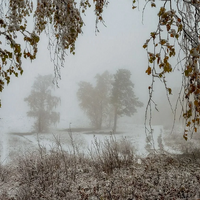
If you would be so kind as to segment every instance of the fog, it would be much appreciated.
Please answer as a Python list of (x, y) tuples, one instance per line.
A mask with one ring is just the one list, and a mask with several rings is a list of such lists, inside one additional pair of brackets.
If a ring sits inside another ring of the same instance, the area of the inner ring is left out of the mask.
[[(60, 122), (55, 127), (59, 129), (68, 128), (70, 123), (74, 127), (78, 127), (89, 126), (89, 121), (83, 111), (80, 109), (76, 94), (78, 89), (78, 82), (83, 81), (94, 83), (94, 78), (97, 73), (102, 73), (107, 70), (113, 74), (119, 69), (129, 69), (133, 75), (131, 79), (135, 86), (135, 93), (139, 100), (144, 103), (144, 107), (136, 109), (139, 111), (129, 119), (133, 124), (144, 124), (145, 116), (145, 109), (148, 99), (148, 87), (151, 83), (151, 78), (145, 73), (147, 66), (147, 57), (146, 52), (142, 47), (148, 37), (150, 32), (155, 30), (157, 17), (154, 10), (148, 8), (143, 17), (142, 14), (143, 5), (139, 4), (139, 10), (132, 10), (131, 1), (126, 1), (116, 0), (114, 3), (110, 2), (103, 15), (105, 20), (105, 25), (98, 23), (100, 32), (95, 33), (95, 18), (92, 9), (88, 10), (84, 19), (86, 26), (83, 27), (83, 34), (78, 39), (76, 45), (76, 54), (66, 56), (65, 67), (60, 69), (61, 80), (58, 80), (58, 86), (54, 91), (56, 95), (61, 98), (61, 104), (57, 107), (60, 114)], [(26, 131), (30, 131), (34, 120), (27, 117), (26, 114), (29, 109), (24, 99), (30, 94), (35, 77), (39, 74), (41, 75), (54, 74), (54, 66), (51, 61), (49, 52), (47, 48), (48, 40), (45, 34), (41, 36), (37, 58), (32, 63), (28, 60), (23, 60), (23, 66), (24, 72), (22, 76), (12, 78), (10, 83), (3, 91), (0, 95), (2, 102), (2, 108), (0, 108), (0, 118), (8, 119), (9, 123), (4, 124), (1, 130), (5, 132)], [(164, 86), (158, 82), (155, 88), (155, 94), (154, 99), (165, 105), (167, 102), (164, 90)], [(178, 74), (174, 74), (170, 80), (170, 85), (175, 86), (180, 85), (179, 78), (176, 77), (176, 82), (174, 83), (174, 77)], [(162, 121), (159, 120), (159, 124), (162, 125)], [(153, 124), (158, 124), (155, 120)], [(154, 114), (159, 118), (158, 114)]]
[[(157, 15), (160, 5), (167, 4), (167, 1), (155, 1), (157, 7), (152, 9), (148, 4), (143, 11), (145, 3), (154, 1), (138, 1), (138, 9), (132, 10), (132, 1), (126, 0), (113, 0), (103, 12), (104, 24), (98, 23), (99, 32), (95, 31), (95, 23), (94, 8), (89, 9), (83, 17), (85, 24), (83, 28), (83, 34), (79, 36), (76, 42), (75, 56), (67, 52), (64, 67), (60, 69), (60, 79), (55, 83), (53, 89), (49, 87), (49, 75), (55, 76), (54, 65), (48, 47), (48, 38), (45, 34), (41, 35), (36, 60), (31, 61), (23, 59), (22, 64), (23, 74), (18, 77), (12, 76), (9, 85), (6, 85), (0, 95), (1, 104), (0, 113), (0, 199), (200, 199), (200, 159), (199, 136), (194, 132), (194, 138), (187, 137), (184, 125), (180, 119), (181, 114), (181, 107), (176, 105), (182, 82), (182, 70), (178, 71), (176, 58), (169, 58), (174, 72), (165, 75), (166, 79), (166, 85), (160, 80), (147, 75), (148, 61), (147, 53), (143, 46), (146, 41), (157, 28)], [(134, 93), (138, 100), (134, 96), (132, 92), (132, 85), (129, 80), (129, 70), (131, 74), (131, 81), (134, 85)], [(153, 95), (149, 104), (149, 90), (153, 88)], [(61, 1), (70, 8), (72, 1)], [(36, 86), (34, 85), (36, 78), (42, 82)], [(167, 88), (172, 88), (172, 95), (168, 94)], [(148, 52), (153, 52), (153, 47), (149, 46)], [(120, 75), (116, 73), (120, 69), (124, 69)], [(134, 116), (119, 116), (120, 113), (130, 115)], [(190, 5), (196, 6), (198, 2), (194, 2)], [(21, 2), (13, 1), (13, 5)], [(48, 1), (44, 1), (44, 8)], [(83, 92), (78, 92), (81, 87)], [(82, 104), (81, 94), (84, 99)], [(79, 82), (87, 82), (85, 85)], [(102, 75), (95, 78), (97, 74)], [(60, 8), (56, 6), (56, 11)], [(29, 26), (33, 24), (31, 20)], [(44, 79), (39, 79), (42, 75)], [(170, 5), (174, 3), (170, 1)]]

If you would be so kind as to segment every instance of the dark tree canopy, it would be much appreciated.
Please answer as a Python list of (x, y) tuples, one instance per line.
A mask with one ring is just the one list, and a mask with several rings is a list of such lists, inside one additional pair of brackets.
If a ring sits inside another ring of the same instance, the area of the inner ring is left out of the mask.
[(143, 102), (142, 104), (135, 95), (133, 89), (134, 89), (134, 85), (130, 79), (131, 77), (131, 73), (129, 70), (123, 69), (119, 69), (115, 75), (114, 74), (114, 79), (112, 91), (111, 100), (112, 104), (117, 108), (117, 114), (120, 116), (125, 115), (130, 116), (134, 114), (137, 110), (136, 111), (136, 107), (141, 107), (143, 106)]
[(98, 129), (101, 129), (102, 125), (110, 127), (113, 120), (113, 129), (116, 133), (117, 118), (124, 115), (128, 116), (132, 116), (136, 111), (136, 107), (140, 107), (144, 105), (136, 97), (133, 90), (135, 85), (130, 81), (131, 75), (130, 71), (125, 69), (120, 69), (114, 76), (108, 73), (107, 71), (102, 74), (97, 74), (95, 78), (96, 78), (96, 87), (87, 82), (79, 82), (79, 89), (77, 93), (78, 99), (80, 103), (80, 106), (85, 112), (89, 118), (93, 126)]
[(134, 85), (131, 80), (131, 73), (129, 70), (123, 69), (119, 69), (114, 76), (114, 78), (111, 96), (111, 104), (113, 105), (114, 109), (114, 126), (113, 131), (116, 132), (117, 120), (118, 116), (124, 116), (122, 115), (131, 116), (137, 112), (136, 107), (142, 107), (143, 105), (143, 103), (138, 100), (134, 93)]
[(52, 84), (53, 77), (52, 75), (48, 75), (44, 76), (39, 75), (35, 80), (34, 84), (33, 84), (31, 93), (28, 97), (24, 99), (28, 104), (31, 110), (26, 113), (30, 117), (36, 118), (36, 121), (34, 125), (34, 129), (39, 132), (41, 132), (46, 131), (51, 124), (55, 124), (59, 122), (60, 116), (58, 112), (54, 111), (54, 110), (58, 105), (61, 99), (51, 94), (51, 91), (54, 85)]
[(77, 93), (77, 96), (80, 103), (80, 107), (84, 110), (89, 119), (90, 119), (92, 126), (98, 129), (101, 129), (102, 125), (107, 125), (110, 123), (106, 123), (110, 121), (111, 112), (110, 99), (111, 81), (112, 77), (107, 71), (102, 74), (97, 74), (95, 78), (96, 78), (96, 87), (91, 84), (87, 82), (83, 82), (83, 81), (79, 83), (79, 89)]
[(80, 82), (79, 85), (79, 89), (77, 93), (78, 98), (80, 102), (80, 107), (84, 110), (86, 114), (89, 118), (91, 122), (92, 126), (97, 127), (99, 126), (99, 117), (98, 110), (96, 102), (96, 93), (93, 86), (90, 83), (86, 82)]

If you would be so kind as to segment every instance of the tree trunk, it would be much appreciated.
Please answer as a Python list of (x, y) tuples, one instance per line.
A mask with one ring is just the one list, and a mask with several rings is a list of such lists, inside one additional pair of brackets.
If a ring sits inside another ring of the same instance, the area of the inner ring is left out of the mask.
[(117, 123), (117, 108), (115, 108), (114, 119), (113, 133), (115, 134), (116, 133)]
[(98, 129), (100, 129), (101, 131), (102, 125), (102, 112), (100, 118), (98, 121)]
[(95, 127), (96, 129), (101, 130), (101, 129), (102, 125), (101, 127), (101, 123), (102, 122), (98, 121)]
[(38, 132), (40, 133), (42, 131), (41, 128), (42, 130), (41, 125), (41, 117), (39, 113), (38, 122)]
[(103, 106), (101, 102), (100, 114), (99, 125), (99, 126), (100, 131), (102, 127), (103, 115)]

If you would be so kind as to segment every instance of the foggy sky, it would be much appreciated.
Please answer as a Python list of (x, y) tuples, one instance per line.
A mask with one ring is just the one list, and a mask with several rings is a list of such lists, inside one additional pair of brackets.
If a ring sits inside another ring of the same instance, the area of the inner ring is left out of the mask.
[[(148, 37), (150, 32), (155, 30), (157, 17), (156, 12), (148, 9), (144, 16), (144, 23), (142, 23), (142, 5), (140, 5), (140, 10), (131, 10), (132, 5), (131, 1), (117, 0), (109, 4), (103, 15), (106, 27), (100, 23), (99, 26), (100, 33), (95, 34), (95, 17), (92, 9), (88, 10), (84, 19), (86, 25), (83, 29), (83, 35), (79, 36), (76, 45), (76, 54), (75, 56), (68, 54), (65, 63), (65, 68), (61, 68), (61, 80), (58, 82), (59, 86), (55, 91), (57, 95), (61, 97), (61, 105), (58, 109), (61, 113), (61, 127), (67, 126), (71, 122), (76, 124), (79, 122), (87, 121), (86, 117), (79, 107), (76, 95), (78, 88), (78, 83), (82, 81), (94, 82), (94, 76), (98, 73), (102, 73), (106, 70), (112, 73), (115, 73), (117, 69), (123, 68), (131, 70), (132, 76), (132, 80), (135, 86), (135, 95), (146, 105), (148, 98), (148, 86), (151, 82), (151, 78), (146, 75), (145, 71), (147, 67), (147, 56), (145, 51), (142, 47)], [(31, 93), (31, 87), (37, 74), (45, 75), (54, 73), (53, 65), (50, 61), (49, 51), (47, 49), (47, 44), (48, 40), (45, 35), (43, 35), (39, 47), (39, 51), (36, 59), (32, 63), (28, 60), (24, 60), (22, 67), (24, 71), (23, 75), (16, 78), (12, 78), (10, 83), (3, 91), (0, 95), (2, 102), (2, 107), (0, 110), (0, 117), (14, 118), (20, 116), (26, 116), (28, 108), (23, 99)], [(144, 109), (137, 109), (142, 111), (141, 117), (135, 117), (142, 123), (144, 115)], [(18, 123), (29, 123), (23, 120)]]

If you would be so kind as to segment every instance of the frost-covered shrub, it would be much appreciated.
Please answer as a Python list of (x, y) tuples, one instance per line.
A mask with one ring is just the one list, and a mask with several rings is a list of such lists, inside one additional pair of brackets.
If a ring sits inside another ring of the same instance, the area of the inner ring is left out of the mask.
[(164, 138), (165, 145), (176, 151), (178, 153), (180, 153), (189, 156), (189, 155), (193, 156), (194, 159), (200, 159), (200, 140), (196, 138), (190, 138), (186, 141), (183, 137), (182, 134), (173, 133), (173, 134), (166, 135)]
[[(44, 148), (40, 146), (38, 151), (30, 153), (23, 157), (18, 158), (18, 162), (10, 167), (5, 167), (13, 174), (5, 180), (0, 180), (0, 199), (5, 200), (77, 200), (96, 200), (100, 199), (104, 200), (117, 199), (123, 200), (152, 199), (200, 199), (200, 161), (196, 160), (181, 155), (163, 154), (149, 154), (149, 156), (142, 158), (140, 163), (135, 162), (134, 152), (131, 148), (130, 144), (125, 138), (118, 141), (112, 136), (101, 143), (96, 138), (94, 146), (96, 149), (91, 153), (91, 157), (84, 157), (83, 155), (66, 152), (57, 146), (49, 152)], [(129, 156), (124, 158), (123, 154)]]
[(132, 145), (126, 138), (122, 138), (118, 141), (112, 134), (109, 138), (107, 138), (102, 142), (103, 141), (99, 141), (94, 137), (93, 149), (91, 149), (90, 154), (92, 160), (96, 170), (102, 172), (100, 171), (104, 171), (108, 173), (112, 173), (112, 171), (116, 168), (121, 168), (122, 166), (126, 166), (131, 164), (135, 162), (135, 154), (136, 150)]
[(10, 171), (8, 166), (3, 166), (1, 163), (0, 165), (0, 181), (2, 182), (6, 182), (7, 180), (10, 175)]
[(58, 149), (52, 150), (50, 153), (46, 151), (46, 149), (40, 146), (39, 152), (33, 152), (28, 156), (19, 158), (18, 163), (17, 173), (19, 174), (18, 179), (21, 185), (17, 191), (16, 199), (63, 199), (63, 197), (67, 197), (70, 190), (70, 187), (73, 180), (74, 174), (74, 166), (72, 166), (74, 163), (70, 156), (66, 152), (62, 152)]
[(162, 135), (160, 134), (157, 139), (158, 145), (158, 147), (160, 151), (164, 151), (164, 147), (163, 142)]

